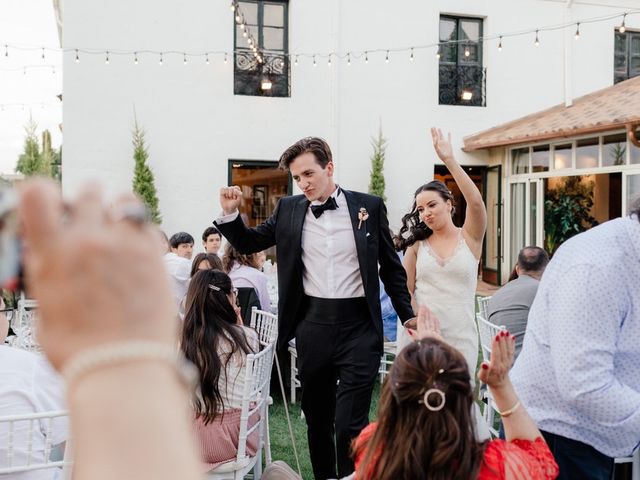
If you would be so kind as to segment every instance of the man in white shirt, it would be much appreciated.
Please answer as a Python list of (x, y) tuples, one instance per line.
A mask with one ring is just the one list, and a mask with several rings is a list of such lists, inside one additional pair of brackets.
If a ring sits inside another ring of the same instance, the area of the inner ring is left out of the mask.
[(383, 340), (378, 273), (400, 319), (404, 322), (414, 317), (406, 284), (406, 275), (393, 246), (384, 204), (379, 197), (343, 189), (336, 185), (333, 178), (334, 167), (330, 148), (323, 139), (307, 136), (284, 151), (280, 161), (280, 166), (287, 169), (304, 194), (282, 198), (270, 218), (256, 228), (247, 228), (237, 212), (243, 192), (237, 187), (222, 188), (220, 201), (224, 216), (217, 219), (214, 224), (239, 252), (249, 254), (277, 245), (279, 330), (278, 345), (281, 351), (295, 335), (298, 355), (299, 372), (302, 383), (302, 406), (307, 422), (310, 454), (315, 479), (343, 477), (352, 473), (351, 442), (367, 424), (371, 395), (379, 366)]
[(194, 239), (191, 235), (185, 232), (179, 232), (171, 236), (169, 242), (171, 251), (167, 253), (163, 257), (167, 271), (171, 277), (172, 283), (172, 287), (177, 305), (180, 305), (187, 292), (190, 278), (191, 264), (190, 259), (192, 255)]
[(523, 347), (510, 375), (522, 402), (538, 425), (560, 468), (559, 480), (611, 480), (615, 457), (630, 456), (640, 445), (640, 315), (640, 204), (632, 215), (608, 221), (570, 239), (559, 248), (544, 273), (529, 315)]
[[(49, 364), (44, 356), (16, 348), (10, 347), (4, 344), (8, 330), (8, 323), (5, 315), (0, 313), (0, 415), (8, 415), (29, 414), (65, 410), (63, 381)], [(60, 417), (52, 420), (50, 431), (48, 421), (35, 422), (30, 440), (28, 435), (29, 421), (14, 423), (14, 438), (13, 465), (26, 464), (29, 439), (32, 445), (32, 458), (34, 462), (43, 462), (45, 453), (44, 448), (46, 436), (51, 436), (51, 445), (60, 445), (68, 439), (68, 421), (66, 417)], [(57, 478), (60, 469), (45, 469), (9, 475), (12, 480), (49, 480)], [(7, 451), (7, 424), (3, 424), (0, 433), (0, 467), (6, 467)]]

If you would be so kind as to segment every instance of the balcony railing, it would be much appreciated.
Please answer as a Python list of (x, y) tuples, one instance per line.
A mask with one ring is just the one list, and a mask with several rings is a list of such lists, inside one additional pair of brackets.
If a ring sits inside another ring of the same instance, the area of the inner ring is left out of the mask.
[(439, 104), (446, 105), (486, 106), (486, 68), (475, 65), (450, 65), (441, 63), (439, 67)]
[(261, 52), (263, 63), (258, 62), (251, 50), (242, 50), (235, 53), (234, 90), (234, 94), (243, 95), (285, 97), (290, 96), (290, 67), (288, 57), (283, 53)]

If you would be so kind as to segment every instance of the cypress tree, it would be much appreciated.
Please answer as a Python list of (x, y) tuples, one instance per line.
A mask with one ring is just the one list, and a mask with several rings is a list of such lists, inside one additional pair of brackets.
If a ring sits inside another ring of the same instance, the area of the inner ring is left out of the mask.
[(386, 144), (386, 140), (383, 136), (381, 127), (380, 127), (377, 138), (372, 139), (373, 153), (371, 160), (371, 165), (370, 180), (368, 192), (380, 197), (386, 202), (385, 188), (384, 167)]
[(145, 133), (143, 129), (139, 128), (136, 118), (134, 126), (133, 135), (134, 158), (135, 164), (133, 182), (133, 190), (142, 200), (149, 210), (151, 221), (157, 224), (161, 224), (161, 217), (159, 209), (159, 203), (154, 182), (154, 176), (152, 171), (147, 162), (149, 156), (145, 140)]

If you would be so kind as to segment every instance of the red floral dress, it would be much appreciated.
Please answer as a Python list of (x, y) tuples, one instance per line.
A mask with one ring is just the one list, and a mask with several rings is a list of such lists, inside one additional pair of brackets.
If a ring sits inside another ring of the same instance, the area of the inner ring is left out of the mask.
[[(543, 438), (540, 437), (533, 441), (525, 440), (514, 440), (509, 442), (502, 440), (490, 440), (485, 449), (483, 462), (480, 469), (478, 480), (553, 480), (558, 476), (559, 470), (552, 454)], [(367, 426), (356, 439), (356, 446), (368, 442), (374, 434), (377, 424), (373, 422)], [(364, 454), (360, 454), (355, 460), (356, 476), (358, 480), (368, 479), (357, 469)]]

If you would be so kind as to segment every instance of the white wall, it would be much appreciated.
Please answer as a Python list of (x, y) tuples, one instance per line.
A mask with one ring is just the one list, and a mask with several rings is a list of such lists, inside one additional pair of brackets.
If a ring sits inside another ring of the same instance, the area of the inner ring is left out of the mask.
[[(189, 231), (196, 239), (218, 212), (217, 191), (227, 180), (227, 159), (276, 160), (286, 147), (305, 135), (325, 136), (333, 147), (338, 181), (349, 189), (367, 190), (372, 138), (381, 122), (388, 145), (385, 171), (390, 221), (395, 228), (411, 202), (413, 189), (431, 178), (435, 159), (427, 128), (434, 125), (453, 133), (456, 148), (462, 147), (462, 137), (556, 104), (565, 100), (565, 40), (569, 46), (569, 92), (577, 96), (612, 84), (614, 27), (620, 23), (620, 17), (607, 22), (581, 25), (581, 40), (573, 40), (574, 26), (565, 31), (540, 32), (541, 46), (533, 47), (533, 35), (503, 38), (503, 52), (497, 52), (497, 40), (484, 43), (484, 64), (487, 69), (487, 107), (438, 106), (438, 64), (434, 49), (415, 51), (415, 62), (409, 63), (409, 52), (391, 53), (391, 63), (385, 64), (384, 53), (370, 53), (368, 66), (354, 58), (350, 67), (334, 59), (331, 69), (320, 56), (315, 69), (310, 58), (301, 58), (298, 66), (291, 69), (291, 98), (266, 98), (233, 96), (233, 63), (224, 64), (221, 57), (211, 57), (211, 66), (193, 58), (184, 67), (181, 55), (164, 56), (164, 66), (158, 66), (158, 57), (139, 54), (139, 64), (134, 66), (132, 56), (111, 55), (107, 66), (103, 56), (82, 55), (78, 64), (73, 53), (64, 55), (64, 133), (63, 188), (71, 196), (85, 178), (100, 178), (110, 194), (130, 189), (133, 167), (131, 140), (134, 105), (140, 125), (146, 130), (166, 232)], [(564, 2), (533, 0), (406, 0), (399, 3), (386, 0), (291, 0), (289, 10), (289, 52), (340, 52), (408, 47), (436, 43), (440, 13), (485, 17), (485, 37), (625, 11), (637, 1), (617, 0), (617, 7), (586, 5), (576, 1), (569, 10)], [(194, 51), (233, 49), (233, 17), (227, 0), (181, 2), (65, 0), (63, 39), (64, 48)], [(458, 158), (464, 164), (484, 164), (489, 160), (485, 151), (469, 154), (459, 151)], [(627, 18), (627, 27), (640, 27), (640, 14)]]

